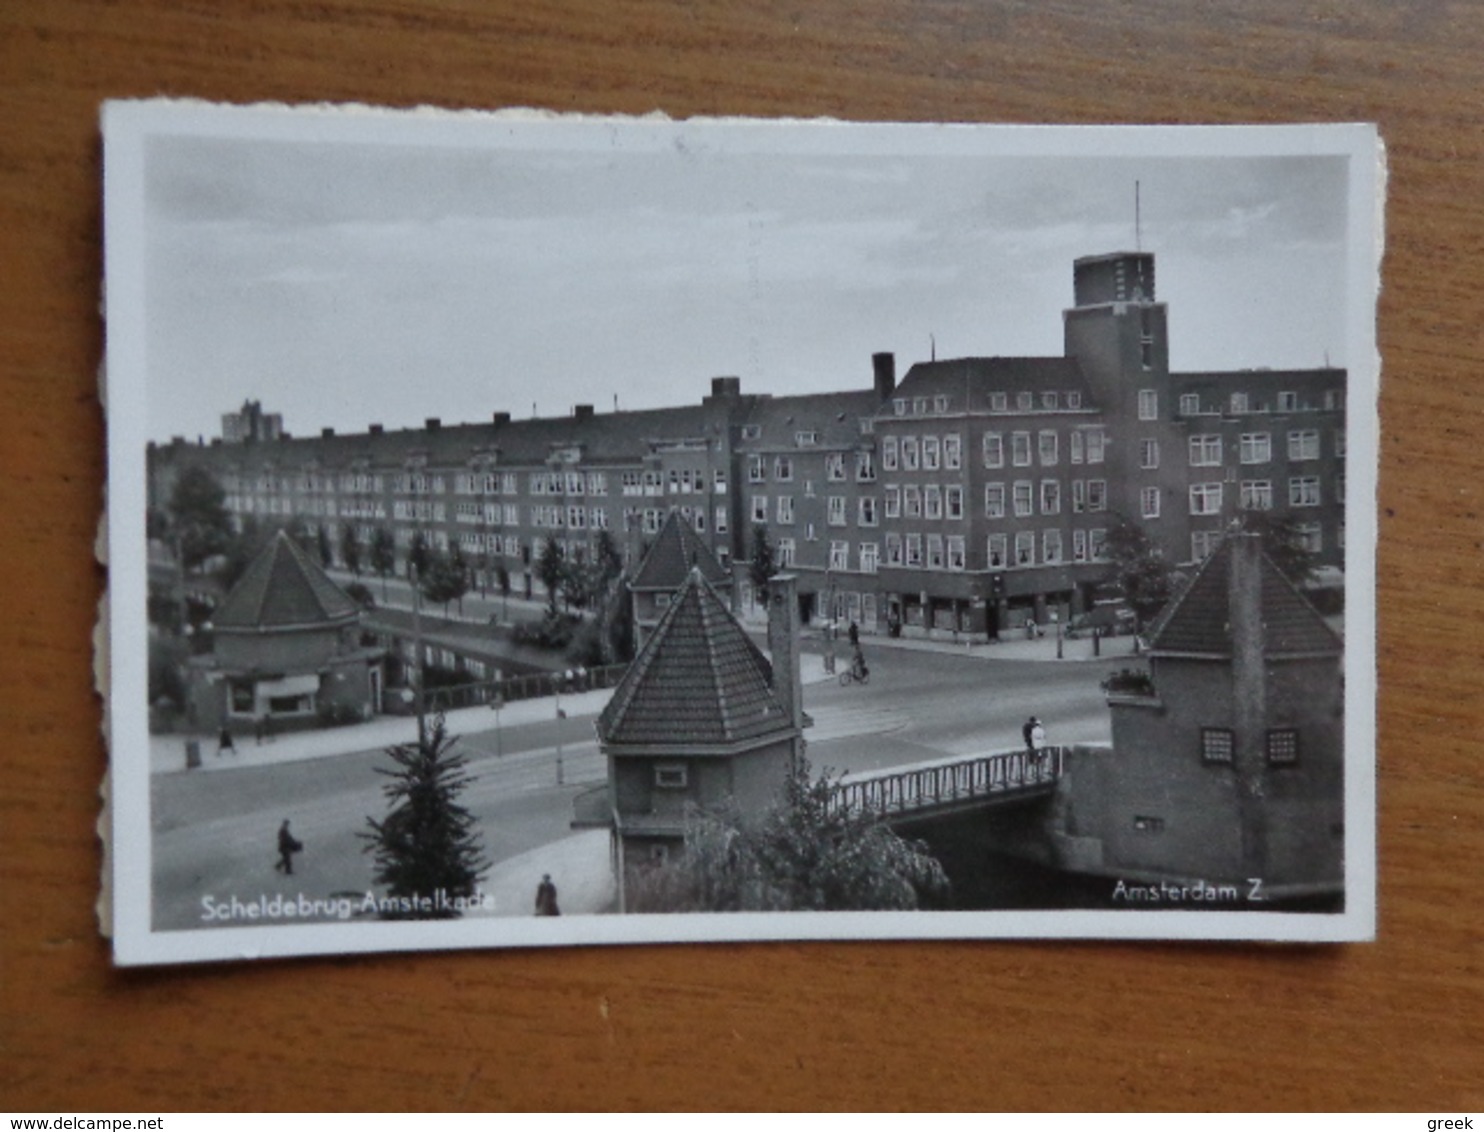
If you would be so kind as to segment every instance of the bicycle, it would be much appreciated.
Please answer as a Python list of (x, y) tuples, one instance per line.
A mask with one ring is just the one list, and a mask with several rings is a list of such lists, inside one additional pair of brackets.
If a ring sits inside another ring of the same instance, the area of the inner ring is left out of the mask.
[(839, 678), (840, 686), (847, 686), (854, 682), (864, 685), (869, 683), (869, 669), (859, 657), (848, 668), (841, 671)]

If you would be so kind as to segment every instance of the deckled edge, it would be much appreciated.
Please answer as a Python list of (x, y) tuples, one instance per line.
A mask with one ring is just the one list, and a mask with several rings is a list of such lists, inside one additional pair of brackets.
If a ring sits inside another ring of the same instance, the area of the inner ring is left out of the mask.
[[(108, 577), (108, 481), (105, 473), (101, 494), (101, 506), (94, 546), (94, 558), (105, 571), (104, 585), (98, 601), (97, 616), (93, 632), (93, 671), (95, 692), (100, 698), (102, 706), (100, 728), (107, 756), (99, 790), (100, 808), (96, 826), (101, 852), (99, 893), (95, 908), (100, 935), (111, 940), (114, 932), (112, 877), (113, 843), (112, 750), (110, 716), (110, 644), (109, 627), (110, 595)], [(107, 415), (106, 358), (98, 364), (98, 385), (100, 401)]]

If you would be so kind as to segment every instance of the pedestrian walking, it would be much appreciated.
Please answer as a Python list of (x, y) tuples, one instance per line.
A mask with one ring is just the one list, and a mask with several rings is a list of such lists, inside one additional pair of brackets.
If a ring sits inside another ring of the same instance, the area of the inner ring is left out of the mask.
[(279, 859), (275, 864), (275, 870), (288, 875), (293, 875), (293, 855), (305, 849), (303, 843), (296, 839), (291, 832), (289, 819), (285, 819), (280, 826), (277, 839)]
[(560, 916), (557, 890), (549, 874), (544, 874), (536, 891), (534, 914), (538, 916)]
[(852, 648), (858, 649), (859, 645), (859, 629), (857, 623), (852, 620), (849, 625), (848, 630), (848, 639)]
[(220, 731), (219, 737), (218, 758), (230, 753), (236, 755), (234, 739), (232, 733), (228, 727), (223, 726)]

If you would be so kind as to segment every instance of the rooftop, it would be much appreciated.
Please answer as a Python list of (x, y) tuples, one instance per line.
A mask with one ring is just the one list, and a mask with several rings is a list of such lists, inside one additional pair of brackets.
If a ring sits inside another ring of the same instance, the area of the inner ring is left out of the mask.
[(217, 631), (268, 631), (315, 627), (351, 623), (358, 617), (360, 608), (286, 532), (280, 530), (248, 567), (217, 608), (212, 619)]
[(699, 569), (708, 583), (714, 586), (731, 586), (731, 577), (690, 525), (677, 510), (672, 509), (659, 533), (639, 567), (631, 584), (632, 589), (674, 591), (683, 584), (692, 568)]

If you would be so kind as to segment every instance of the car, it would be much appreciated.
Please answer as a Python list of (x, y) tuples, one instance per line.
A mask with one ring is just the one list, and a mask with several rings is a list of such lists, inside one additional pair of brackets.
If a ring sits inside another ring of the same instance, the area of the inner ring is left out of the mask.
[(1101, 637), (1127, 635), (1135, 632), (1137, 617), (1134, 611), (1124, 603), (1109, 603), (1096, 606), (1088, 612), (1070, 617), (1065, 630), (1065, 637), (1072, 638), (1091, 636), (1095, 629)]

